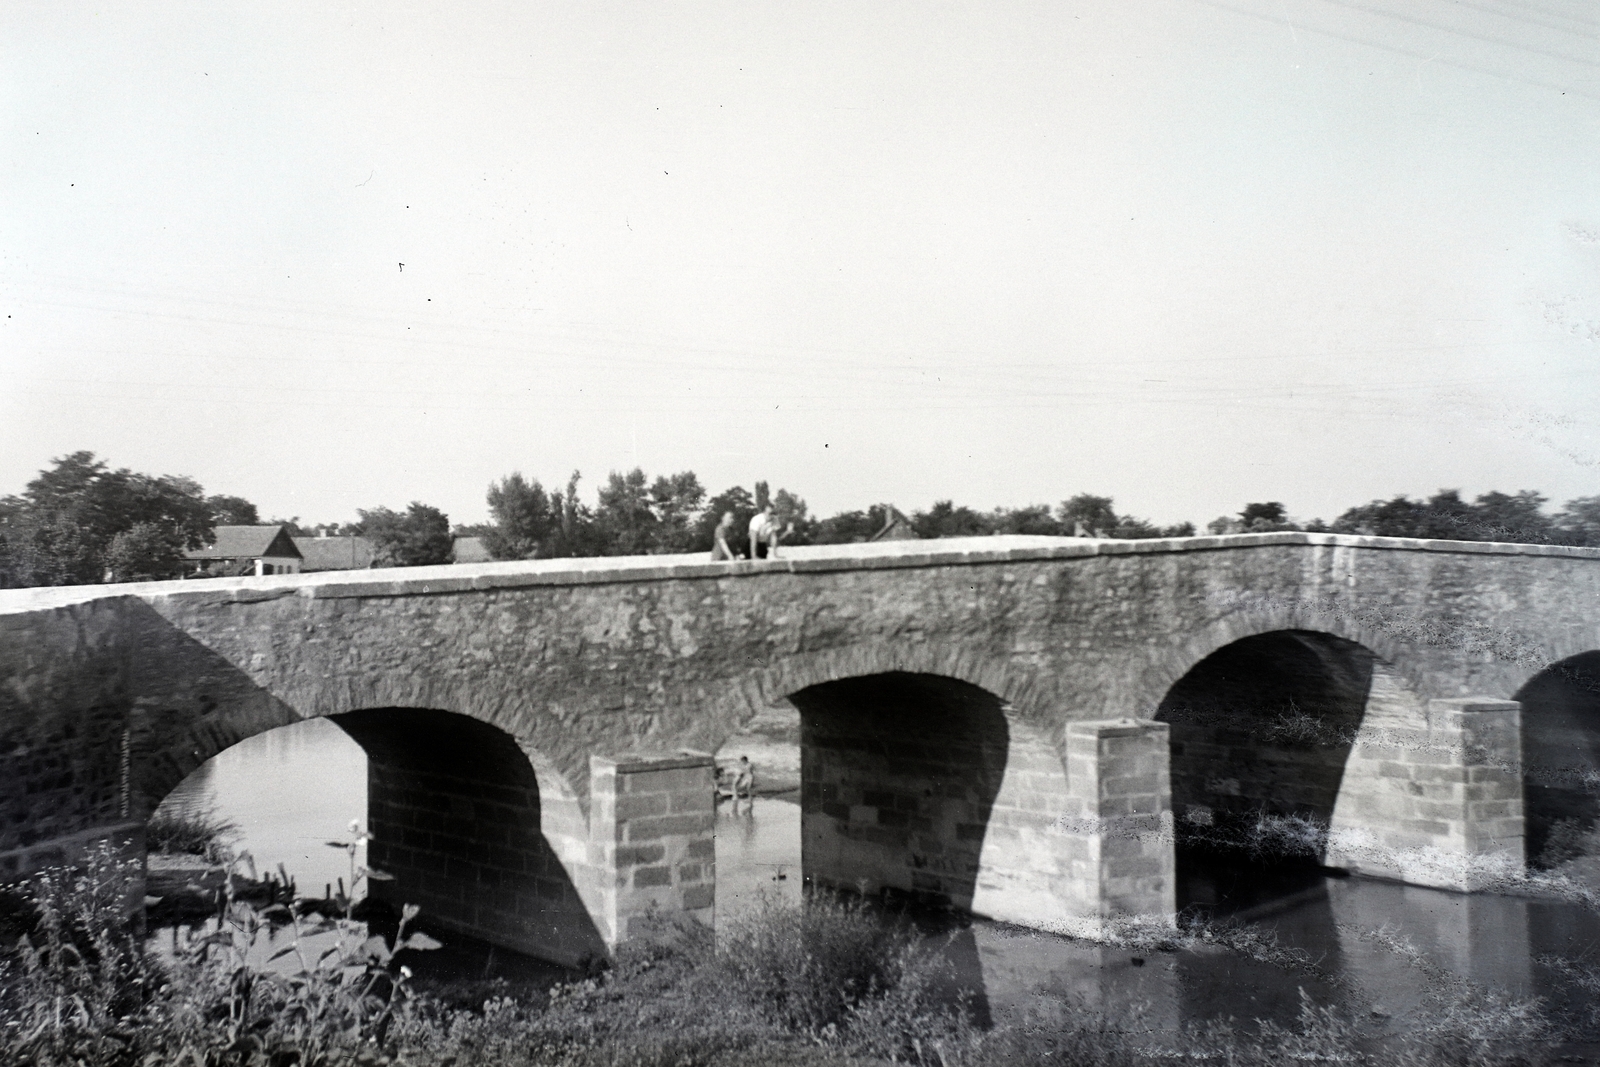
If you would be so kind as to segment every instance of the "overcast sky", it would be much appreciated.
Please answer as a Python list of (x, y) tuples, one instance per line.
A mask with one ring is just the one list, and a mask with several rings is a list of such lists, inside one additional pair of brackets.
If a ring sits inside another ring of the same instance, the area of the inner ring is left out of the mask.
[(590, 493), (610, 469), (695, 470), (711, 492), (764, 479), (800, 493), (820, 515), (889, 499), (909, 511), (945, 497), (985, 509), (1097, 492), (1154, 521), (1205, 520), (1271, 498), (1305, 519), (1393, 493), (1541, 489), (1557, 501), (1600, 492), (1600, 22), (1590, 0), (1120, 0), (1116, 3), (408, 3), (6, 2), (0, 20), (0, 493), (15, 492), (53, 457), (83, 448), (138, 471), (187, 474), (277, 516), (344, 522), (360, 508), (425, 500), (464, 523), (484, 519), (486, 484), (513, 469), (555, 484), (579, 468)]

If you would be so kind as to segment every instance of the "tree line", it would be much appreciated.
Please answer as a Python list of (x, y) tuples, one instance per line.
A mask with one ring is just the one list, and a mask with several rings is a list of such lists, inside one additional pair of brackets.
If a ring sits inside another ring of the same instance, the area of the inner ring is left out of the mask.
[[(919, 538), (1018, 534), (1123, 538), (1186, 537), (1197, 533), (1191, 522), (1163, 527), (1116, 510), (1114, 498), (1082, 492), (1058, 503), (978, 510), (946, 499), (906, 516), (887, 503), (816, 519), (798, 494), (760, 482), (751, 489), (736, 485), (711, 497), (692, 470), (651, 478), (637, 468), (608, 474), (592, 505), (580, 497), (578, 472), (551, 489), (519, 472), (504, 476), (488, 487), (489, 523), (452, 527), (445, 512), (416, 500), (400, 511), (381, 506), (359, 511), (355, 523), (301, 525), (298, 518), (266, 520), (296, 535), (360, 535), (372, 541), (376, 566), (409, 566), (448, 562), (456, 536), (479, 536), (495, 560), (709, 552), (720, 516), (731, 511), (740, 543), (753, 515), (770, 504), (791, 546), (866, 541), (900, 520)], [(261, 525), (257, 506), (236, 495), (208, 495), (193, 478), (115, 470), (86, 450), (56, 459), (18, 494), (0, 498), (0, 587), (85, 584), (176, 578), (195, 572), (183, 553), (211, 544), (216, 525)], [(1546, 496), (1533, 491), (1485, 493), (1468, 502), (1455, 490), (1443, 490), (1424, 500), (1401, 496), (1351, 507), (1332, 521), (1293, 522), (1281, 501), (1256, 502), (1206, 525), (1211, 534), (1295, 530), (1441, 539), (1600, 546), (1600, 496), (1575, 498), (1551, 514)]]

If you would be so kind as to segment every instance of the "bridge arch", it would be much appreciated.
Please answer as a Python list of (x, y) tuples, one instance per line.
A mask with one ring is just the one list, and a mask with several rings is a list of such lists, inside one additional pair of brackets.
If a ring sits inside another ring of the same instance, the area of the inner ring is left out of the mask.
[[(354, 709), (280, 725), (326, 719), (352, 738), (367, 756), (367, 863), (394, 878), (367, 886), (372, 899), (421, 906), (426, 922), (539, 957), (569, 964), (606, 953), (606, 946), (592, 916), (593, 880), (587, 865), (588, 824), (578, 799), (552, 760), (503, 729), (470, 715), (429, 707), (392, 706)], [(186, 763), (197, 767), (233, 745), (263, 732), (258, 717), (218, 715), (190, 729), (182, 760), (158, 761), (146, 785), (158, 802), (165, 779)]]
[(1199, 660), (1165, 692), (1155, 716), (1169, 725), (1180, 905), (1235, 909), (1260, 903), (1256, 895), (1271, 884), (1283, 891), (1294, 889), (1328, 860), (1335, 826), (1350, 821), (1351, 794), (1370, 787), (1376, 772), (1357, 753), (1362, 739), (1388, 722), (1418, 722), (1421, 702), (1381, 656), (1363, 643), (1323, 630), (1284, 628), (1240, 636)]
[(1583, 851), (1586, 839), (1600, 827), (1600, 649), (1569, 655), (1535, 674), (1513, 696), (1521, 705), (1521, 730), (1527, 858), (1537, 867), (1556, 867)]
[[(800, 715), (802, 875), (811, 883), (864, 891), (1036, 926), (1068, 922), (1061, 885), (1073, 875), (1053, 823), (1065, 810), (1066, 782), (1062, 757), (1052, 736), (996, 692), (949, 673), (892, 669), (848, 674), (847, 659), (811, 663), (812, 674), (789, 673), (789, 679), (814, 679), (784, 694)], [(867, 657), (867, 665), (900, 667), (905, 656)], [(917, 661), (928, 666), (952, 661), (927, 656)]]
[(1384, 672), (1409, 690), (1420, 690), (1421, 677), (1407, 666), (1415, 651), (1393, 631), (1377, 627), (1348, 614), (1319, 610), (1313, 603), (1297, 599), (1242, 593), (1234, 597), (1240, 609), (1197, 626), (1182, 639), (1156, 651), (1139, 686), (1137, 705), (1143, 714), (1154, 716), (1172, 689), (1203, 661), (1237, 642), (1274, 633), (1287, 632), (1318, 633), (1367, 649), (1384, 664)]

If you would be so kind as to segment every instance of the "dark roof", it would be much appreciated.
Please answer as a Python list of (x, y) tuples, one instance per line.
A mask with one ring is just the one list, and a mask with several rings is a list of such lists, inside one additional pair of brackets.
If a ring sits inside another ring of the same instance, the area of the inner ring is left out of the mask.
[(491, 562), (494, 558), (481, 537), (471, 536), (460, 536), (453, 539), (451, 558), (453, 563), (472, 563)]
[(282, 525), (252, 526), (215, 526), (213, 543), (209, 547), (185, 552), (185, 558), (199, 560), (262, 558), (301, 558), (300, 553)]
[(870, 537), (869, 541), (916, 539), (918, 535), (910, 521), (894, 507), (890, 506), (885, 526)]
[(303, 558), (302, 572), (335, 570), (366, 569), (371, 567), (375, 555), (373, 543), (369, 539), (359, 536), (328, 536), (324, 537), (297, 537), (292, 539)]

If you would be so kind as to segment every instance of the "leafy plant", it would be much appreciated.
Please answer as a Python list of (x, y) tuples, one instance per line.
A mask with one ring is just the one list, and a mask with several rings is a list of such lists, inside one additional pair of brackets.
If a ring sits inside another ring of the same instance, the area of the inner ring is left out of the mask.
[(121, 859), (108, 843), (90, 848), (79, 871), (55, 867), (36, 874), (23, 888), (23, 898), (34, 910), (32, 929), (20, 937), (15, 956), (0, 974), (0, 1016), (4, 1017), (5, 1044), (34, 1060), (43, 1061), (67, 1055), (70, 1049), (106, 1055), (130, 1044), (128, 1029), (158, 989), (162, 976), (145, 955), (127, 920), (139, 874), (139, 863)]

